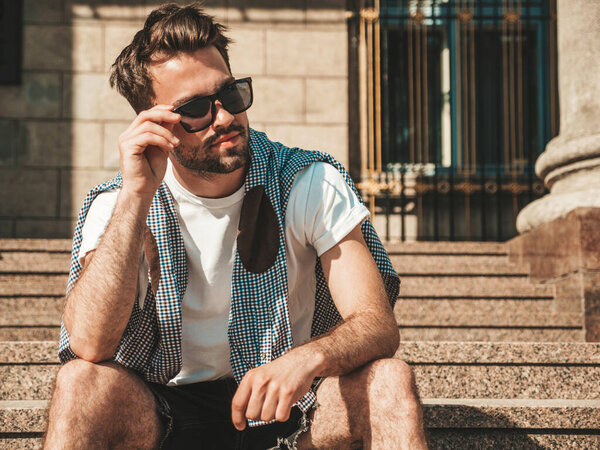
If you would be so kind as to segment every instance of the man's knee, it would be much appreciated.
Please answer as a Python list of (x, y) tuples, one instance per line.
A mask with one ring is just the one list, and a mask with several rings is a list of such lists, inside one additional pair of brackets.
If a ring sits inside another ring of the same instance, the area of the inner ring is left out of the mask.
[[(132, 396), (140, 400), (153, 394), (144, 386), (144, 382), (132, 372), (116, 363), (112, 362), (93, 363), (80, 359), (75, 359), (62, 366), (57, 374), (54, 396), (58, 396), (65, 404), (81, 405), (81, 400), (86, 398), (86, 405), (90, 407), (97, 405), (103, 408), (108, 404), (117, 406), (122, 403), (128, 403)], [(142, 395), (144, 391), (148, 391), (146, 396)]]
[(375, 401), (383, 406), (387, 405), (388, 403), (408, 409), (420, 409), (420, 403), (413, 370), (408, 364), (401, 360), (392, 358), (378, 360), (371, 363), (368, 368), (369, 372), (368, 377), (369, 381), (370, 390), (375, 396)]

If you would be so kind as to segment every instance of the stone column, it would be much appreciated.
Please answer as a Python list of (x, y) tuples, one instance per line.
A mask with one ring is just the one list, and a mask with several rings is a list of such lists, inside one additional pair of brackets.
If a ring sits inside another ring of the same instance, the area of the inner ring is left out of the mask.
[(557, 0), (558, 52), (558, 74), (560, 110), (560, 134), (549, 142), (543, 154), (536, 161), (536, 172), (550, 190), (549, 194), (527, 205), (517, 217), (517, 229), (521, 234), (560, 217), (579, 207), (600, 207), (600, 2), (596, 0)]

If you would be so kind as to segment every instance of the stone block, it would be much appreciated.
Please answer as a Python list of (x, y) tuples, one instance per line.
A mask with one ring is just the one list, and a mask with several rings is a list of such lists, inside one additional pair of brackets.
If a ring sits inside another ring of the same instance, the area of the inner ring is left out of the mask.
[(90, 167), (97, 168), (102, 166), (102, 145), (103, 139), (102, 128), (102, 124), (97, 122), (72, 121), (71, 124), (71, 165), (75, 167)]
[(553, 278), (582, 269), (589, 270), (595, 270), (600, 269), (600, 235), (597, 224), (600, 219), (600, 208), (577, 208), (564, 217), (558, 218), (542, 225), (509, 241), (508, 245), (510, 258), (514, 262), (531, 264), (531, 277), (542, 280)]
[(64, 25), (26, 25), (24, 31), (23, 56), (23, 69), (48, 70), (70, 70), (72, 66), (71, 56), (72, 52), (72, 43), (71, 28)]
[(348, 162), (348, 151), (347, 126), (343, 125), (331, 125), (327, 126), (313, 125), (275, 125), (267, 124), (266, 131), (270, 139), (281, 142), (288, 146), (294, 146), (306, 149), (317, 150), (327, 152), (336, 158), (340, 163), (346, 167)]
[(72, 219), (29, 219), (25, 220), (16, 220), (16, 237), (21, 238), (67, 238), (72, 237), (75, 224)]
[(89, 74), (79, 73), (81, 74), (65, 75), (64, 104), (64, 116), (70, 118), (76, 119), (97, 120), (133, 120), (135, 114), (133, 110), (126, 100), (110, 87), (108, 80), (108, 76), (104, 74)]
[(72, 37), (72, 68), (76, 71), (102, 71), (104, 58), (103, 51), (103, 34), (102, 27), (98, 25), (89, 24), (75, 25), (71, 27)]
[(130, 44), (134, 36), (141, 27), (134, 24), (121, 24), (117, 25), (107, 24), (105, 28), (104, 47), (104, 68), (107, 73), (109, 73), (112, 65), (123, 49)]
[(38, 0), (25, 0), (23, 11), (25, 24), (33, 22), (38, 23), (60, 23), (64, 21), (64, 0), (46, 0), (42, 1)]
[(266, 38), (267, 74), (280, 75), (290, 74), (319, 76), (318, 75), (347, 77), (347, 32), (341, 30), (329, 31), (320, 31), (308, 29), (301, 31), (290, 31), (278, 29), (268, 29)]
[(304, 117), (304, 81), (300, 78), (254, 77), (253, 84), (254, 99), (252, 107), (248, 111), (248, 116), (252, 121), (265, 122), (302, 122)]
[(91, 188), (115, 176), (117, 172), (101, 169), (76, 169), (62, 171), (61, 176), (61, 191), (60, 218), (75, 218), (78, 214), (84, 199)]
[(30, 121), (23, 124), (24, 132), (24, 146), (17, 154), (17, 162), (22, 165), (51, 166), (67, 167), (71, 166), (98, 167), (101, 163), (101, 149), (102, 137), (100, 124), (88, 122), (54, 121), (50, 122), (40, 121)]
[(146, 15), (146, 5), (144, 0), (88, 0), (84, 1), (76, 0), (64, 0), (65, 4), (65, 16), (67, 21), (92, 20), (117, 20), (140, 21), (144, 19)]
[[(227, 0), (205, 0), (201, 2), (203, 11), (208, 14), (214, 17), (216, 21), (223, 24), (227, 24)], [(151, 13), (150, 12), (166, 2), (159, 0), (145, 0), (145, 12), (144, 17)], [(192, 2), (188, 0), (175, 0), (174, 3), (184, 6)]]
[(10, 219), (1, 219), (0, 222), (0, 238), (13, 238), (14, 236), (14, 220)]
[(118, 145), (118, 138), (129, 126), (131, 122), (108, 122), (104, 124), (103, 131), (103, 167), (106, 169), (113, 169), (118, 170), (120, 165), (119, 159), (120, 155)]
[(0, 192), (2, 192), (2, 200), (0, 204), (0, 216), (22, 216), (49, 217), (55, 216), (58, 202), (58, 175), (56, 170), (39, 169), (0, 168)]
[(229, 31), (228, 35), (233, 41), (229, 50), (229, 57), (232, 71), (236, 76), (245, 75), (259, 75), (265, 73), (265, 65), (266, 61), (265, 54), (265, 31), (258, 29), (245, 29), (239, 26)]
[(61, 82), (59, 73), (48, 73), (40, 72), (34, 73), (24, 72), (22, 82), (20, 86), (0, 86), (0, 118), (57, 118), (60, 116), (61, 94)]
[(283, 22), (294, 23), (304, 23), (306, 19), (306, 15), (305, 2), (301, 2), (293, 0), (228, 0), (227, 18), (228, 23), (234, 26), (236, 22), (272, 22), (279, 23)]
[(309, 123), (319, 123), (323, 124), (340, 123), (348, 123), (348, 103), (347, 78), (335, 78), (333, 79), (306, 79), (306, 121)]
[(13, 120), (0, 120), (0, 165), (13, 165), (15, 162), (15, 158), (22, 147), (23, 143), (23, 136), (21, 124), (19, 121)]
[(346, 2), (345, 0), (307, 0), (307, 23), (321, 23), (325, 22), (334, 23), (345, 23), (347, 19)]

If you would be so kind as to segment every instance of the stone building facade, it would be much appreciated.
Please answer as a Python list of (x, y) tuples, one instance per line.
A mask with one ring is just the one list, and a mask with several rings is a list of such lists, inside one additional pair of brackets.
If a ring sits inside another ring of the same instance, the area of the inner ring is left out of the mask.
[[(161, 2), (145, 0), (24, 0), (22, 80), (20, 85), (0, 85), (0, 237), (70, 237), (75, 219), (87, 190), (95, 184), (113, 176), (118, 168), (118, 138), (135, 116), (129, 104), (110, 88), (108, 81), (109, 70), (116, 57), (142, 25), (144, 17)], [(256, 100), (248, 113), (251, 126), (267, 132), (270, 137), (290, 145), (326, 151), (332, 154), (344, 164), (348, 163), (347, 25), (344, 0), (317, 1), (222, 0), (205, 2), (206, 11), (230, 28), (229, 35), (234, 41), (230, 51), (231, 66), (236, 77), (252, 76)]]

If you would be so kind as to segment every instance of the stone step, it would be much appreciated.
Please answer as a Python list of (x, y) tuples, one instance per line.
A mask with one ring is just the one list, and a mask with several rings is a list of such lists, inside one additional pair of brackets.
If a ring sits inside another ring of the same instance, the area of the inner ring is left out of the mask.
[[(393, 266), (400, 275), (409, 274), (455, 274), (484, 275), (488, 274), (497, 275), (515, 275), (528, 276), (528, 267), (507, 262), (506, 255), (425, 255), (395, 254), (390, 256)], [(68, 273), (70, 265), (71, 256), (70, 252), (46, 251), (0, 251), (0, 273)]]
[(417, 326), (472, 326), (477, 327), (486, 326), (521, 327), (526, 326), (549, 327), (581, 327), (583, 323), (583, 313), (558, 313), (552, 312), (552, 300), (471, 300), (399, 299), (395, 305), (394, 312), (399, 325), (404, 327)]
[(407, 341), (441, 341), (466, 342), (585, 342), (585, 334), (582, 327), (563, 327), (557, 328), (535, 327), (493, 327), (489, 326), (473, 327), (449, 326), (439, 327), (425, 326), (419, 327), (415, 326), (409, 327), (400, 326), (401, 339)]
[[(599, 442), (597, 430), (600, 426), (600, 402), (596, 400), (538, 400), (436, 399), (423, 399), (425, 424), (430, 435), (429, 441), (431, 448), (566, 448), (571, 444), (584, 445), (578, 448), (596, 448)], [(41, 441), (46, 423), (47, 401), (22, 400), (20, 401), (0, 401), (0, 445), (5, 449), (28, 448), (41, 448)], [(469, 443), (469, 447), (461, 447), (460, 443)]]
[(65, 295), (68, 278), (66, 274), (0, 274), (0, 297), (31, 296), (60, 296)]
[(550, 299), (554, 297), (554, 287), (540, 284), (531, 284), (527, 278), (519, 276), (443, 275), (411, 275), (405, 274), (401, 279), (400, 298), (514, 298), (546, 298)]
[(600, 399), (600, 344), (590, 343), (496, 343), (402, 342), (395, 356), (410, 364), (414, 370), (420, 394), (424, 397), (447, 398), (468, 398), (593, 399)]
[(71, 257), (70, 253), (62, 252), (19, 251), (0, 251), (0, 273), (43, 273), (68, 274), (69, 270)]
[[(552, 298), (554, 294), (554, 288), (550, 286), (531, 284), (528, 279), (520, 276), (487, 276), (441, 275), (437, 276), (415, 275), (403, 275), (400, 297), (457, 298)], [(0, 274), (0, 296), (55, 296), (64, 295), (67, 281), (67, 276), (63, 274), (42, 274), (38, 275), (10, 274)]]
[(72, 244), (72, 239), (14, 239), (10, 238), (8, 239), (0, 239), (0, 251), (48, 251), (67, 252), (71, 252)]
[(440, 255), (500, 255), (507, 256), (507, 248), (505, 243), (499, 242), (450, 242), (446, 241), (432, 242), (426, 242), (420, 241), (418, 242), (384, 242), (384, 246), (388, 254), (414, 254), (431, 255), (435, 254)]
[(60, 333), (60, 326), (44, 326), (40, 325), (38, 326), (0, 326), (0, 341), (58, 341)]
[(454, 274), (477, 275), (516, 275), (527, 276), (529, 272), (528, 266), (509, 263), (505, 255), (431, 255), (391, 254), (390, 259), (394, 268), (401, 276), (405, 274)]
[[(583, 343), (497, 343), (403, 342), (395, 356), (410, 364), (414, 370), (419, 390), (423, 397), (448, 398), (474, 398), (589, 399), (600, 399), (600, 344)], [(53, 380), (58, 369), (57, 342), (1, 342), (0, 347), (0, 379), (5, 380), (0, 387), (0, 400), (49, 399)]]
[(57, 297), (0, 297), (0, 326), (56, 326), (60, 325), (60, 321), (64, 306), (64, 295)]

